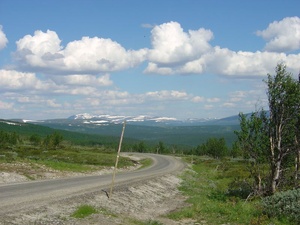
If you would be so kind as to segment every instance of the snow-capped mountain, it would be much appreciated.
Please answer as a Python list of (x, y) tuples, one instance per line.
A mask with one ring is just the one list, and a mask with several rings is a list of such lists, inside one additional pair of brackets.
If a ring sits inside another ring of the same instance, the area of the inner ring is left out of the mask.
[(211, 118), (203, 119), (194, 119), (180, 120), (176, 118), (172, 117), (167, 117), (149, 116), (145, 115), (133, 116), (129, 116), (109, 115), (105, 114), (101, 115), (93, 115), (86, 113), (82, 113), (84, 114), (79, 114), (73, 115), (68, 118), (68, 120), (79, 120), (86, 124), (95, 124), (100, 125), (111, 124), (111, 123), (115, 124), (119, 124), (124, 122), (125, 120), (127, 123), (134, 124), (141, 124), (141, 123), (150, 125), (151, 124), (166, 124), (170, 125), (191, 124), (200, 123), (210, 121), (216, 119), (209, 119)]

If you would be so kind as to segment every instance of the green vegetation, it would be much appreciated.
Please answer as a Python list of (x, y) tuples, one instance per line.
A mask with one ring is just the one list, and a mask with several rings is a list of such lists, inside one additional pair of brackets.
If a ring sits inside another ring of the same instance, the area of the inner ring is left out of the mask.
[(218, 138), (209, 138), (204, 144), (200, 145), (198, 145), (194, 152), (197, 155), (201, 155), (199, 156), (207, 155), (216, 158), (221, 158), (229, 155), (228, 148), (226, 144), (226, 142), (224, 138), (216, 139)]
[(284, 192), (280, 192), (275, 194), (272, 196), (267, 197), (263, 199), (262, 204), (264, 210), (269, 217), (281, 217), (285, 218), (289, 221), (293, 222), (296, 224), (300, 224), (300, 216), (299, 218), (300, 212), (300, 189), (295, 189), (297, 190), (289, 190)]
[(266, 82), (268, 86), (267, 94), (269, 103), (269, 112), (262, 110), (252, 113), (249, 118), (242, 114), (240, 116), (241, 131), (237, 132), (238, 140), (238, 144), (245, 158), (247, 158), (250, 165), (249, 168), (251, 175), (255, 180), (253, 187), (253, 191), (255, 195), (271, 195), (279, 191), (295, 188), (299, 188), (300, 162), (300, 132), (299, 128), (300, 122), (300, 88), (299, 81), (293, 79), (292, 75), (286, 71), (286, 67), (280, 63), (276, 68), (276, 73), (274, 76), (268, 75), (268, 79)]
[[(33, 162), (37, 164), (45, 165), (56, 170), (69, 171), (84, 172), (98, 169), (101, 167), (109, 167), (114, 166), (116, 157), (115, 150), (101, 146), (92, 147), (86, 146), (73, 146), (63, 140), (63, 136), (57, 131), (44, 137), (44, 139), (37, 135), (31, 135), (27, 140), (25, 135), (21, 138), (18, 134), (1, 131), (0, 134), (0, 145), (0, 156), (1, 154), (0, 162), (8, 162), (23, 161), (28, 163)], [(119, 161), (119, 167), (125, 167), (133, 165), (135, 163), (127, 158), (121, 157)]]
[(97, 211), (93, 206), (87, 205), (82, 205), (77, 208), (77, 209), (71, 216), (75, 218), (84, 218), (92, 214), (97, 213)]
[(150, 166), (153, 162), (151, 159), (147, 158), (143, 159), (138, 162), (143, 165), (140, 167), (140, 169), (145, 168)]
[[(186, 173), (183, 177), (183, 182), (180, 189), (188, 198), (187, 202), (191, 205), (177, 212), (170, 213), (169, 217), (178, 220), (185, 218), (189, 218), (199, 223), (204, 222), (208, 224), (248, 224), (255, 225), (274, 224), (278, 225), (291, 224), (299, 224), (300, 170), (300, 84), (286, 70), (285, 65), (279, 64), (276, 68), (275, 76), (268, 75), (266, 83), (268, 87), (267, 93), (269, 104), (269, 111), (259, 110), (248, 115), (240, 114), (240, 124), (234, 131), (233, 126), (156, 127), (134, 126), (127, 126), (121, 151), (149, 152), (163, 154), (175, 154), (186, 157), (188, 161), (193, 163), (193, 170)], [(34, 125), (4, 121), (0, 121), (0, 162), (13, 162), (17, 160), (42, 164), (58, 170), (87, 171), (103, 166), (113, 166), (115, 161), (115, 155), (121, 129), (121, 125), (115, 125), (97, 128), (93, 132), (98, 132), (102, 135), (87, 134), (65, 131)], [(77, 210), (78, 214), (89, 215), (94, 212), (91, 207), (85, 206)], [(135, 163), (128, 159), (120, 157), (119, 167), (131, 166)], [(141, 164), (148, 166), (152, 160), (144, 159)], [(147, 221), (146, 224), (157, 224), (157, 221)], [(118, 136), (112, 134), (118, 129)], [(77, 127), (78, 131), (85, 128)], [(127, 138), (135, 136), (135, 139)]]
[[(183, 177), (183, 183), (180, 189), (189, 197), (187, 201), (191, 205), (169, 215), (171, 218), (179, 220), (185, 218), (190, 218), (198, 222), (204, 221), (209, 224), (295, 224), (299, 224), (300, 185), (299, 181), (300, 173), (300, 87), (299, 82), (293, 78), (284, 65), (278, 64), (274, 76), (269, 75), (266, 83), (268, 87), (267, 93), (269, 104), (269, 112), (261, 109), (249, 115), (240, 114), (240, 128), (236, 133), (239, 140), (232, 145), (232, 149), (228, 152), (222, 139), (211, 138), (191, 152), (197, 155), (208, 155), (214, 158), (193, 157), (193, 171), (187, 172)], [(242, 157), (241, 160), (234, 159), (228, 160), (226, 156)]]
[[(163, 142), (167, 146), (177, 146), (180, 150), (185, 149), (183, 150), (189, 149), (205, 142), (209, 138), (213, 137), (218, 138), (224, 138), (229, 146), (236, 141), (236, 137), (234, 133), (235, 130), (239, 129), (239, 124), (231, 125), (206, 125), (204, 124), (200, 126), (152, 126), (138, 125), (126, 124), (126, 130), (124, 136), (124, 145), (131, 145), (127, 148), (132, 148), (134, 144), (140, 141), (144, 143), (145, 148), (143, 152), (148, 151), (147, 148), (153, 148), (159, 141)], [(61, 130), (65, 130), (92, 135), (102, 136), (100, 138), (106, 138), (108, 142), (110, 139), (115, 138), (119, 139), (122, 128), (122, 124), (112, 124), (108, 126), (98, 126), (85, 124), (84, 126), (68, 126), (68, 123), (63, 121), (61, 122), (57, 121), (57, 123), (49, 123), (45, 122), (43, 126), (47, 126)]]
[[(193, 157), (194, 164), (193, 166), (193, 170), (187, 171), (182, 177), (183, 181), (179, 190), (188, 197), (187, 202), (191, 205), (168, 215), (169, 218), (176, 220), (180, 220), (186, 218), (192, 219), (196, 223), (200, 223), (204, 221), (208, 224), (252, 224), (258, 224), (262, 225), (267, 224), (285, 225), (294, 223), (292, 223), (268, 216), (264, 211), (259, 199), (253, 198), (247, 199), (249, 189), (247, 185), (239, 185), (239, 187), (234, 186), (237, 182), (242, 183), (245, 178), (249, 177), (249, 172), (244, 166), (245, 162), (242, 160), (227, 159), (219, 160), (206, 157)], [(185, 159), (190, 162), (192, 158), (189, 157)]]

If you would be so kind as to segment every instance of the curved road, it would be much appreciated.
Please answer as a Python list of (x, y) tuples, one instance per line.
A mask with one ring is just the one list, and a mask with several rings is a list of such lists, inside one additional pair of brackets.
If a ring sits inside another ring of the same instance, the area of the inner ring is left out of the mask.
[[(30, 205), (37, 205), (45, 203), (49, 201), (57, 199), (58, 200), (67, 197), (104, 189), (108, 190), (110, 186), (112, 178), (111, 173), (106, 175), (101, 175), (77, 177), (61, 179), (36, 181), (20, 183), (6, 184), (0, 185), (0, 215), (13, 209), (27, 207)], [(117, 173), (115, 179), (115, 186), (142, 180), (161, 175), (177, 172), (184, 168), (184, 163), (178, 159), (171, 156), (168, 156), (152, 154), (132, 153), (132, 155), (142, 155), (153, 159), (153, 164), (149, 167), (134, 171), (121, 173)]]

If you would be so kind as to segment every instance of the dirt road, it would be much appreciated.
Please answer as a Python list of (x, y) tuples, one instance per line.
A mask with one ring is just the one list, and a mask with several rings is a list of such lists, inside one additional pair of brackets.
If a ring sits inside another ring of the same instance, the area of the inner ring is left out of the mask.
[[(0, 200), (1, 204), (0, 208), (1, 224), (109, 224), (131, 224), (133, 220), (164, 220), (164, 224), (177, 224), (177, 222), (171, 221), (165, 218), (160, 218), (160, 216), (181, 206), (184, 199), (178, 192), (177, 187), (180, 181), (175, 175), (184, 168), (184, 164), (179, 160), (173, 157), (148, 154), (147, 157), (151, 157), (155, 162), (151, 167), (144, 169), (125, 173), (121, 173), (116, 176), (116, 187), (111, 198), (108, 199), (102, 189), (108, 190), (111, 179), (111, 175), (97, 176), (88, 176), (64, 179), (1, 185), (0, 188)], [(83, 204), (87, 204), (99, 209), (99, 213), (93, 215), (87, 218), (78, 220), (71, 217), (76, 208)]]

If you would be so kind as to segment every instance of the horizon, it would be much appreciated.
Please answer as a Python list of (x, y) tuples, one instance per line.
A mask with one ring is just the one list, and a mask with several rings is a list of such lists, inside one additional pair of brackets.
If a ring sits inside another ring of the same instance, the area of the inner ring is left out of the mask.
[[(277, 63), (284, 63), (297, 80), (300, 68), (300, 19), (298, 11), (300, 2), (274, 0), (242, 2), (238, 0), (224, 1), (201, 1), (175, 2), (171, 0), (144, 2), (136, 0), (124, 1), (119, 0), (59, 1), (41, 1), (1, 0), (0, 8), (0, 118), (5, 119), (20, 118), (30, 120), (39, 120), (63, 118), (82, 113), (133, 116), (143, 115), (176, 118), (182, 120), (192, 118), (224, 118), (236, 115), (241, 112), (248, 113), (260, 108), (268, 109), (265, 82), (268, 74), (274, 74)], [(285, 4), (294, 7), (281, 7)]]

